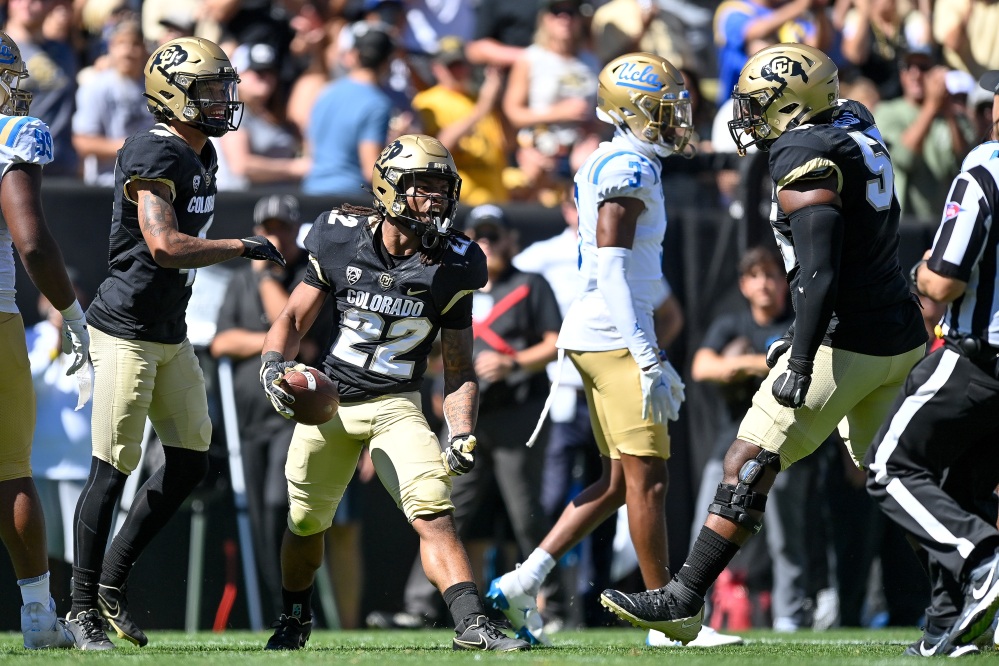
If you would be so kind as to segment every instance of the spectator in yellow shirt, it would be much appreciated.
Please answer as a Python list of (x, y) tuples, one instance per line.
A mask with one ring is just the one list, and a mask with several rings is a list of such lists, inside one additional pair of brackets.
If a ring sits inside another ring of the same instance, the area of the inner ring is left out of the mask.
[(412, 107), (419, 114), (426, 133), (435, 136), (451, 151), (462, 180), (461, 200), (463, 204), (475, 206), (485, 203), (503, 203), (509, 198), (502, 176), (507, 165), (505, 155), (505, 138), (502, 126), (495, 111), (502, 87), (502, 76), (496, 67), (487, 67), (477, 97), (472, 94), (471, 77), (472, 69), (465, 55), (463, 42), (459, 37), (448, 36), (440, 39), (438, 51), (432, 60), (432, 72), (438, 83), (414, 96)]

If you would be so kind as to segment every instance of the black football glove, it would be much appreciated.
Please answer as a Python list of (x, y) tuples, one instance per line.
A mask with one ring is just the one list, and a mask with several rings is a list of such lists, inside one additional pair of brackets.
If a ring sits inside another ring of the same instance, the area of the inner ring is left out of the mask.
[(268, 352), (262, 356), (262, 364), (259, 375), (260, 381), (275, 410), (285, 418), (290, 418), (294, 417), (294, 412), (289, 406), (295, 401), (294, 397), (284, 390), (279, 383), (287, 370), (297, 365), (296, 361), (285, 361), (278, 352)]
[(800, 408), (804, 404), (811, 381), (811, 364), (800, 363), (792, 357), (788, 364), (788, 368), (776, 378), (772, 386), (772, 393), (777, 402), (782, 405), (794, 409)]
[(242, 257), (253, 260), (266, 260), (271, 261), (282, 268), (286, 266), (286, 262), (283, 256), (273, 244), (265, 236), (254, 236), (240, 239), (240, 241), (244, 246)]
[(767, 350), (765, 359), (767, 367), (770, 369), (774, 368), (779, 358), (792, 346), (793, 336), (790, 330), (781, 337), (771, 343)]
[(474, 451), (477, 441), (476, 437), (470, 433), (451, 437), (449, 446), (441, 455), (446, 469), (449, 476), (462, 475), (472, 470), (474, 466)]

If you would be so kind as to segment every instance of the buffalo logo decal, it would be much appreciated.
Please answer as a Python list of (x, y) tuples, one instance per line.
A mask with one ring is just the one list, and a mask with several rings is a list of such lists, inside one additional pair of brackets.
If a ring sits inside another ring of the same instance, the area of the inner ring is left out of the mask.
[(761, 77), (769, 81), (774, 81), (785, 82), (787, 78), (796, 76), (800, 78), (803, 83), (808, 83), (808, 77), (801, 62), (795, 60), (783, 55), (776, 57), (763, 67), (761, 71)]
[(158, 66), (167, 69), (174, 67), (188, 60), (189, 56), (187, 51), (182, 47), (178, 45), (173, 45), (164, 49), (157, 54), (150, 66), (150, 72), (154, 71)]

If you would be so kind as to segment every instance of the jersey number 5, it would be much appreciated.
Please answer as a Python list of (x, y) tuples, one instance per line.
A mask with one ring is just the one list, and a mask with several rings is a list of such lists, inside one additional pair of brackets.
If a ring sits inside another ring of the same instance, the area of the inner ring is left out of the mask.
[[(377, 313), (353, 308), (344, 312), (340, 332), (332, 351), (335, 358), (379, 374), (403, 380), (412, 379), (415, 362), (397, 359), (401, 355), (410, 351), (422, 343), (433, 327), (426, 317), (398, 319), (386, 328), (384, 319)], [(370, 355), (356, 347), (360, 344), (381, 342)]]
[(866, 197), (869, 203), (878, 211), (883, 211), (890, 207), (893, 196), (894, 181), (892, 164), (883, 145), (873, 138), (859, 131), (853, 131), (848, 134), (860, 147), (867, 168), (875, 177), (867, 182)]

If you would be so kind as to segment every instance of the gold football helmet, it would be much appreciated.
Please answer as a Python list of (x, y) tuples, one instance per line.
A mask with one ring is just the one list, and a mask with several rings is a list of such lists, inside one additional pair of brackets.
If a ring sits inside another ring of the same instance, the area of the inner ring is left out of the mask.
[[(453, 158), (445, 146), (437, 138), (420, 134), (401, 135), (383, 150), (373, 168), (372, 185), (377, 207), (391, 216), (403, 220), (420, 236), (427, 247), (435, 246), (439, 236), (447, 235), (451, 231), (461, 183)], [(416, 210), (409, 205), (410, 198), (418, 202)], [(429, 206), (421, 206), (421, 199), (429, 199)]]
[(6, 33), (0, 31), (0, 113), (12, 116), (24, 116), (28, 114), (32, 98), (32, 94), (19, 88), (21, 81), (29, 76), (18, 46)]
[(666, 59), (651, 53), (638, 52), (624, 55), (613, 60), (604, 67), (598, 78), (597, 107), (598, 118), (634, 135), (638, 140), (655, 145), (657, 154), (664, 156), (674, 153), (683, 153), (692, 135), (693, 127), (689, 92), (679, 71)]
[(765, 151), (782, 133), (791, 130), (822, 112), (833, 107), (839, 97), (838, 68), (824, 52), (810, 46), (794, 43), (782, 43), (765, 48), (750, 57), (741, 73), (732, 95), (734, 100), (733, 119), (727, 123), (740, 155), (745, 155), (747, 148), (754, 145)]
[(145, 66), (145, 96), (152, 111), (192, 126), (209, 136), (217, 137), (237, 129), (241, 119), (242, 103), (238, 101), (237, 91), (238, 75), (223, 50), (211, 41), (194, 37), (181, 37), (165, 43), (153, 52)]

